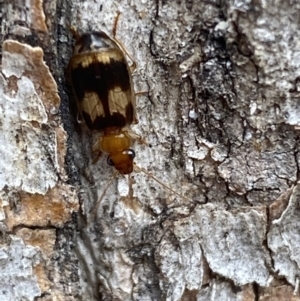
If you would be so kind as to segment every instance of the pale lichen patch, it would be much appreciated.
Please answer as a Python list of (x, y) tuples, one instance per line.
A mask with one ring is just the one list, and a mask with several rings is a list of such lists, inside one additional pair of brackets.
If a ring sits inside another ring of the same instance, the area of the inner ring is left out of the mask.
[(34, 297), (40, 296), (41, 292), (34, 272), (33, 267), (40, 263), (40, 257), (38, 248), (24, 245), (21, 239), (14, 236), (10, 236), (10, 245), (0, 248), (1, 271), (0, 276), (0, 300), (34, 300)]
[(285, 195), (283, 193), (282, 197), (277, 200), (277, 207), (281, 204), (281, 215), (278, 210), (277, 214), (272, 216), (273, 218), (268, 235), (268, 245), (272, 253), (274, 263), (274, 267), (278, 274), (284, 276), (288, 282), (295, 286), (296, 286), (300, 276), (299, 269), (300, 265), (299, 236), (300, 231), (299, 212), (300, 185), (298, 184), (290, 190), (288, 190)]
[(28, 77), (33, 82), (36, 92), (41, 99), (45, 107), (48, 114), (49, 116), (51, 111), (55, 106), (57, 111), (60, 104), (60, 99), (58, 95), (57, 86), (55, 81), (43, 59), (43, 50), (39, 47), (34, 47), (11, 40), (8, 40), (3, 43), (2, 72), (7, 78), (13, 75), (19, 78), (23, 75)]
[(6, 187), (33, 193), (45, 194), (49, 188), (53, 188), (58, 180), (58, 171), (63, 171), (64, 157), (67, 149), (60, 141), (61, 150), (57, 146), (57, 133), (60, 137), (59, 141), (66, 140), (66, 135), (62, 129), (58, 131), (52, 126), (43, 126), (57, 118), (52, 112), (57, 112), (60, 102), (56, 84), (48, 68), (43, 61), (43, 50), (38, 47), (34, 47), (10, 40), (3, 42), (2, 73), (0, 77), (0, 134), (0, 152), (2, 160), (0, 167), (0, 189)]

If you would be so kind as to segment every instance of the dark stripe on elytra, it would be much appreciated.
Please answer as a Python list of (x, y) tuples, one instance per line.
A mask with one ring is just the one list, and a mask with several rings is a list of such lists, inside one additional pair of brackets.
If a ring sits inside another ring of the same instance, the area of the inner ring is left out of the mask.
[[(82, 115), (88, 128), (92, 130), (103, 130), (110, 127), (122, 128), (126, 125), (132, 123), (133, 117), (133, 107), (131, 103), (129, 103), (126, 108), (126, 117), (123, 115), (119, 113), (114, 113), (111, 115), (103, 117), (104, 116), (98, 116), (93, 122), (91, 119), (90, 115), (84, 111), (83, 110)], [(131, 121), (129, 123), (129, 117)]]
[[(116, 87), (120, 87), (122, 91), (127, 91), (131, 89), (129, 73), (125, 62), (111, 59), (110, 63), (106, 64), (96, 61), (84, 68), (80, 65), (71, 71), (71, 75), (73, 87), (76, 97), (79, 102), (82, 101), (86, 92), (93, 92), (97, 94), (103, 105), (105, 117), (99, 117), (93, 123), (87, 113), (83, 115), (85, 121), (89, 128), (98, 130), (103, 129), (109, 126), (113, 126), (120, 127), (133, 122), (133, 108), (131, 102), (126, 109), (126, 116), (123, 116), (119, 113), (111, 115), (109, 110), (108, 97), (108, 91)], [(121, 115), (119, 116), (113, 116), (115, 115)]]

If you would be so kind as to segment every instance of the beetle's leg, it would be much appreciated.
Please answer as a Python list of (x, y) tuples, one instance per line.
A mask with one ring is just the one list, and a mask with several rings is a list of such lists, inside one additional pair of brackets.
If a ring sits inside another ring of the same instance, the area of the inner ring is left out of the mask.
[(127, 130), (126, 128), (126, 133), (132, 140), (136, 141), (140, 144), (145, 144), (143, 145), (149, 146), (149, 144), (139, 135), (129, 128)]
[(190, 202), (191, 201), (187, 198), (178, 193), (162, 181), (157, 178), (143, 168), (140, 167), (134, 163), (134, 170), (138, 172), (138, 171), (142, 172), (155, 181), (163, 187), (168, 190), (173, 194), (176, 195), (181, 198), (188, 202)]
[(94, 207), (90, 212), (91, 213), (91, 217), (90, 220), (94, 222), (97, 217), (97, 214), (100, 204), (108, 189), (111, 184), (118, 174), (119, 173), (115, 170), (112, 177), (109, 179), (99, 199)]
[(100, 158), (102, 154), (102, 152), (100, 146), (101, 141), (101, 137), (93, 144), (92, 149), (92, 163), (95, 164), (97, 163)]
[(148, 91), (147, 91), (143, 90), (145, 91), (141, 91), (135, 92), (136, 97), (137, 96), (143, 96), (148, 94), (150, 92)]

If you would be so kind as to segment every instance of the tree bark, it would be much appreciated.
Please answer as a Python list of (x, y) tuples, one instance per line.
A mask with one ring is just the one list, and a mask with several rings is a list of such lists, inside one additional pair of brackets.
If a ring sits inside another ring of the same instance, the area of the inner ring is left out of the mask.
[[(254, 301), (279, 300), (300, 300), (298, 289), (300, 269), (299, 238), (299, 136), (300, 122), (299, 87), (299, 9), (297, 1), (260, 2), (256, 1), (121, 1), (34, 1), (28, 2), (18, 0), (1, 3), (2, 63), (0, 77), (0, 131), (1, 247), (0, 300), (236, 300)], [(76, 105), (64, 71), (72, 54), (73, 41), (69, 28), (73, 24), (79, 31), (102, 30), (111, 36), (115, 17), (121, 12), (115, 35), (136, 61), (137, 68), (133, 75), (135, 91), (147, 91), (137, 98), (138, 124), (131, 126), (149, 145), (135, 143), (137, 169), (127, 177), (116, 175), (103, 156), (95, 163), (90, 149), (100, 134), (88, 130), (84, 124), (77, 125), (73, 109)]]

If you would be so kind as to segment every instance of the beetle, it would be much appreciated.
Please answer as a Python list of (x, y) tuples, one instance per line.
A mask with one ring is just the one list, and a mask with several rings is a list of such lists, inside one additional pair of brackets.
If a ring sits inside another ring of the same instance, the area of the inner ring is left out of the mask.
[[(133, 170), (133, 160), (136, 154), (131, 148), (134, 140), (142, 141), (141, 137), (131, 130), (130, 125), (138, 123), (136, 112), (136, 106), (135, 95), (132, 78), (132, 73), (137, 66), (121, 43), (114, 38), (112, 38), (102, 31), (91, 31), (79, 35), (76, 29), (72, 28), (76, 41), (73, 54), (68, 65), (69, 76), (76, 99), (80, 117), (86, 124), (89, 129), (95, 131), (100, 131), (102, 134), (99, 139), (93, 146), (93, 153), (98, 154), (104, 152), (108, 154), (107, 163), (112, 166), (121, 174), (130, 174)], [(115, 37), (116, 25), (118, 20), (119, 14), (117, 15), (113, 32)], [(130, 67), (127, 61), (126, 55), (133, 61)]]

